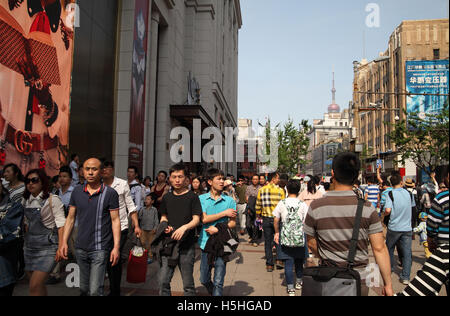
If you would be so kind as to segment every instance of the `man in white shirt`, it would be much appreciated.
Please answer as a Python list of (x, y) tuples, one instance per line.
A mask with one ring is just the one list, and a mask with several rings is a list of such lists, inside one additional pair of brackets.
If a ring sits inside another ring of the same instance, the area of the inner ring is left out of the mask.
[[(120, 252), (122, 253), (128, 238), (129, 228), (129, 221), (128, 217), (130, 217), (133, 224), (135, 235), (139, 238), (141, 234), (141, 230), (139, 226), (137, 209), (131, 195), (129, 186), (126, 180), (115, 177), (114, 162), (104, 162), (103, 167), (103, 182), (115, 190), (119, 196), (119, 213), (121, 225), (121, 243)], [(109, 296), (120, 296), (120, 290), (122, 271), (122, 263), (120, 259), (119, 262), (116, 266), (112, 267), (108, 264), (108, 275), (110, 279), (110, 292)]]

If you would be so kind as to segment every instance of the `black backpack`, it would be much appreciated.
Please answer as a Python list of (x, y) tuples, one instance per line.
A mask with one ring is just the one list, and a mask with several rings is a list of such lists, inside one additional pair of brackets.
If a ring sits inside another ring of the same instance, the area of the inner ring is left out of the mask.
[[(390, 214), (384, 217), (384, 224), (387, 228), (388, 227), (390, 219)], [(392, 190), (388, 192), (388, 194), (393, 204), (394, 204), (394, 197), (393, 192)], [(411, 200), (412, 202), (414, 198), (412, 193), (407, 190), (406, 191), (410, 194)]]

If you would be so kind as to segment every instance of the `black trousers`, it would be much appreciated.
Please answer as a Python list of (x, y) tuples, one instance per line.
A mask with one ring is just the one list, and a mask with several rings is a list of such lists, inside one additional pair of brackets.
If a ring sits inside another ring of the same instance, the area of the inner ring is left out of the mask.
[(13, 292), (14, 290), (15, 284), (12, 284), (5, 287), (1, 288), (0, 289), (0, 297), (11, 297), (13, 296)]
[(120, 257), (118, 263), (113, 267), (112, 267), (110, 262), (108, 262), (107, 270), (110, 283), (110, 296), (120, 296), (121, 294), (121, 287), (122, 271), (122, 267), (123, 261), (121, 256), (128, 237), (128, 229), (125, 230), (121, 232), (120, 249)]

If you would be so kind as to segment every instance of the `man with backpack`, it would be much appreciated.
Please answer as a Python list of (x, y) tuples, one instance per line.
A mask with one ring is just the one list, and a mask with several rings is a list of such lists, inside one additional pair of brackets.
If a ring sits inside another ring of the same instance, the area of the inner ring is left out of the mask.
[(391, 271), (394, 272), (394, 252), (395, 246), (399, 247), (402, 258), (402, 272), (400, 276), (400, 282), (405, 285), (409, 284), (411, 270), (412, 260), (412, 209), (415, 205), (414, 199), (408, 191), (403, 188), (403, 183), (401, 175), (396, 173), (391, 176), (391, 183), (394, 189), (388, 194), (385, 207), (385, 216), (390, 216), (386, 238), (386, 243), (389, 251), (391, 263)]
[[(277, 258), (284, 261), (285, 267), (285, 275), (287, 286), (287, 291), (289, 296), (296, 296), (295, 290), (301, 290), (302, 286), (303, 268), (305, 257), (305, 238), (303, 228), (304, 221), (308, 211), (308, 205), (297, 198), (300, 191), (300, 182), (296, 180), (290, 180), (287, 185), (288, 198), (281, 201), (278, 204), (273, 213), (274, 217), (274, 221), (275, 235), (274, 239), (275, 243), (279, 245), (278, 250)], [(293, 271), (295, 266), (297, 280), (295, 283)]]

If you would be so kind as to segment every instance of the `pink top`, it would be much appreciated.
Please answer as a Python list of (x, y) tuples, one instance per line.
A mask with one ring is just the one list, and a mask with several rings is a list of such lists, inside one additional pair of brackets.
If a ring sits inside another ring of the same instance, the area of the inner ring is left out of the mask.
[(305, 191), (301, 192), (298, 198), (309, 206), (310, 206), (313, 201), (319, 199), (323, 197), (323, 196), (322, 192), (318, 191), (314, 194), (312, 194), (307, 190), (303, 190)]

